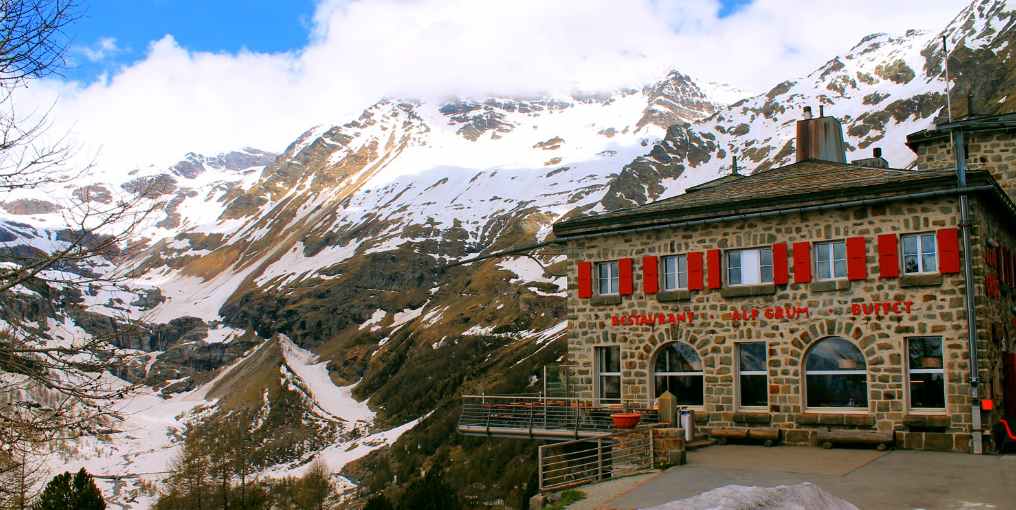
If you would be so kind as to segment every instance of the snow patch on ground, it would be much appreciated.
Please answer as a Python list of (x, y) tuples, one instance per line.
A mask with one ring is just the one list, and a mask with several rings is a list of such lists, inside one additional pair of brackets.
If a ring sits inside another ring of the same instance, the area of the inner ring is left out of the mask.
[[(329, 472), (337, 473), (348, 463), (363, 457), (373, 451), (392, 444), (402, 435), (429, 417), (433, 413), (429, 413), (424, 416), (388, 430), (376, 433), (353, 440), (332, 445), (318, 453), (315, 457), (327, 466)], [(279, 468), (263, 473), (271, 477), (301, 476), (313, 462), (294, 467)]]
[(281, 336), (280, 343), (287, 365), (307, 386), (314, 399), (323, 410), (335, 417), (352, 422), (357, 421), (372, 421), (375, 415), (364, 402), (357, 401), (352, 395), (352, 390), (356, 385), (344, 386), (336, 386), (328, 374), (326, 361), (318, 362), (317, 355), (298, 346), (287, 337)]
[(810, 482), (793, 485), (770, 487), (764, 487), (729, 485), (708, 491), (693, 497), (674, 501), (645, 510), (813, 510), (817, 509), (828, 510), (858, 510), (856, 506), (832, 495)]
[(371, 316), (368, 320), (363, 323), (358, 329), (362, 330), (368, 327), (371, 332), (373, 332), (381, 328), (380, 324), (384, 319), (388, 313), (381, 309), (377, 309)]

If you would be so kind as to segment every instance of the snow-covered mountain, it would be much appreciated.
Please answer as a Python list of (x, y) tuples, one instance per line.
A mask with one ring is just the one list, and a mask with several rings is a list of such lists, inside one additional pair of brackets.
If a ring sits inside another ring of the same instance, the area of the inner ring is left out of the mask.
[[(945, 104), (940, 37), (945, 34), (954, 48), (950, 62), (958, 83), (970, 85), (981, 113), (1012, 110), (1011, 56), (1016, 8), (1004, 0), (976, 0), (942, 30), (870, 35), (812, 72), (750, 97), (724, 84), (699, 84), (677, 70), (638, 90), (539, 98), (460, 98), (438, 101), (383, 99), (346, 124), (312, 127), (278, 155), (250, 149), (213, 157), (190, 155), (172, 167), (102, 172), (54, 192), (18, 195), (0, 202), (2, 249), (31, 244), (43, 251), (54, 249), (64, 202), (54, 197), (101, 202), (141, 188), (155, 210), (137, 243), (104, 268), (131, 277), (126, 290), (88, 292), (68, 305), (40, 307), (36, 322), (81, 335), (95, 334), (124, 314), (145, 321), (149, 329), (123, 342), (139, 353), (138, 363), (115, 374), (146, 389), (120, 405), (129, 411), (122, 434), (81, 444), (60, 462), (84, 465), (101, 474), (150, 473), (141, 477), (156, 481), (178, 448), (185, 423), (198, 424), (192, 433), (213, 433), (216, 419), (245, 409), (261, 417), (252, 435), (264, 446), (259, 468), (267, 475), (295, 474), (316, 457), (366, 489), (410, 482), (431, 458), (455, 454), (456, 489), (515, 498), (527, 483), (533, 450), (507, 444), (461, 442), (454, 433), (455, 396), (463, 392), (519, 392), (538, 384), (542, 366), (561, 356), (565, 321), (563, 256), (551, 250), (448, 269), (444, 264), (480, 253), (545, 240), (553, 222), (573, 214), (611, 210), (662, 198), (729, 172), (736, 155), (742, 172), (763, 171), (792, 161), (794, 124), (806, 104), (843, 120), (850, 159), (864, 158), (877, 146), (894, 167), (907, 168), (914, 158), (902, 143), (908, 133), (931, 126)], [(117, 500), (141, 509), (153, 501), (138, 482), (118, 487)], [(1009, 70), (984, 78), (982, 68)]]

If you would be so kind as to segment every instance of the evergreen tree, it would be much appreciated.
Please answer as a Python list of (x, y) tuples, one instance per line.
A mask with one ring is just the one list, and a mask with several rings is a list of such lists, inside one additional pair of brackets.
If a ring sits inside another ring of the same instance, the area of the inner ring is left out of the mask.
[(370, 498), (367, 502), (363, 510), (394, 510), (393, 506), (383, 494), (379, 494)]
[(457, 510), (461, 508), (454, 489), (444, 482), (439, 469), (435, 467), (430, 470), (423, 479), (413, 482), (407, 489), (398, 508), (418, 510)]
[(73, 476), (68, 472), (58, 475), (51, 480), (42, 493), (37, 503), (32, 506), (33, 510), (105, 510), (106, 505), (102, 496), (92, 477), (83, 468)]
[(321, 461), (315, 461), (300, 480), (297, 489), (297, 498), (300, 508), (311, 510), (320, 510), (324, 508), (324, 503), (333, 490), (329, 476), (330, 476), (326, 466)]

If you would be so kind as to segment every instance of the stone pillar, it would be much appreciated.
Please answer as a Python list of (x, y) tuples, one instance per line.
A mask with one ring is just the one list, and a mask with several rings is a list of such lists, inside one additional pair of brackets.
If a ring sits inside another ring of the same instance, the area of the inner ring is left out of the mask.
[(686, 452), (683, 429), (675, 427), (658, 427), (651, 429), (652, 433), (654, 453), (653, 466), (659, 468), (665, 468), (670, 466), (686, 464)]

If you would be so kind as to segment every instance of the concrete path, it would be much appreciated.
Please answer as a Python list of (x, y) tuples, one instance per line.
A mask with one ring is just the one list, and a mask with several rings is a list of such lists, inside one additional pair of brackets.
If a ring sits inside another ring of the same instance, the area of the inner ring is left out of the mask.
[[(632, 509), (649, 507), (692, 496), (725, 485), (771, 486), (811, 482), (832, 494), (852, 503), (861, 509), (916, 509), (933, 510), (1016, 509), (1016, 456), (976, 456), (964, 454), (900, 450), (888, 452), (845, 449), (824, 450), (819, 448), (786, 446), (767, 448), (759, 446), (725, 445), (689, 452), (689, 463), (654, 475), (645, 475), (629, 484), (620, 484), (612, 490), (583, 487), (582, 491), (592, 495), (582, 508)], [(603, 492), (612, 492), (612, 497), (604, 497)]]

